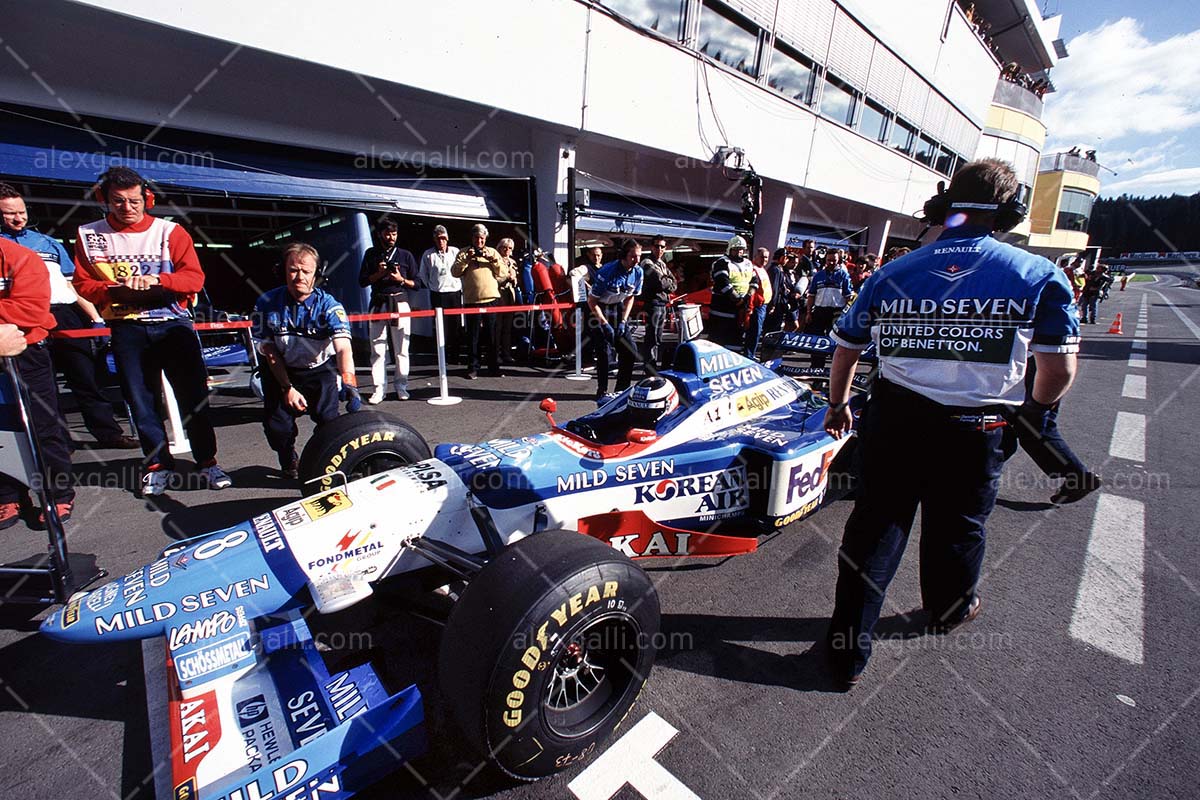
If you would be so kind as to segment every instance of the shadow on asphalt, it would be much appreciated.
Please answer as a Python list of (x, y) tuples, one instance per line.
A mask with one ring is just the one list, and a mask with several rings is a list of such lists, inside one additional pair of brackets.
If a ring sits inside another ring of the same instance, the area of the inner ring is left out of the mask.
[(1003, 507), (1010, 510), (1022, 512), (1025, 511), (1045, 511), (1056, 507), (1055, 505), (1047, 501), (1038, 502), (1011, 500), (1000, 498), (996, 500), (996, 505)]
[(276, 497), (252, 498), (188, 506), (168, 495), (146, 499), (147, 506), (163, 515), (160, 520), (162, 529), (167, 536), (178, 541), (205, 534), (242, 523), (284, 504), (286, 500)]

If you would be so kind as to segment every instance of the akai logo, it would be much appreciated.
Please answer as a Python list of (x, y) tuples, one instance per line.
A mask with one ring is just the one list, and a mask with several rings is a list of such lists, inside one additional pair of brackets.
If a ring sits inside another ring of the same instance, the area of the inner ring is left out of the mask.
[(835, 450), (831, 449), (823, 453), (821, 465), (810, 471), (803, 462), (792, 467), (789, 475), (786, 504), (790, 506), (795, 502), (804, 502), (810, 494), (823, 488), (828, 469), (835, 455)]

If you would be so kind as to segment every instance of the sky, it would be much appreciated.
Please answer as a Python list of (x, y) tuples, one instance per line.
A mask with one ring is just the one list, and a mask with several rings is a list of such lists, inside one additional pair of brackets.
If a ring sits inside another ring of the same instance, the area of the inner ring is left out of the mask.
[(1061, 35), (1070, 53), (1050, 72), (1057, 91), (1047, 96), (1043, 119), (1049, 131), (1045, 152), (1061, 151), (1076, 145), (1097, 151), (1097, 159), (1108, 171), (1101, 170), (1102, 196), (1132, 195), (1189, 194), (1200, 192), (1200, 3), (1195, 0), (1040, 0), (1043, 16), (1062, 13)]

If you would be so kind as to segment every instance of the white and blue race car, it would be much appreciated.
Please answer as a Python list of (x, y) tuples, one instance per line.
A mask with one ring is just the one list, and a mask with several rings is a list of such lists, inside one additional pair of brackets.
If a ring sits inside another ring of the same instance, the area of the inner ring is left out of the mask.
[[(820, 507), (834, 472), (843, 469), (852, 439), (833, 440), (822, 428), (826, 399), (802, 369), (757, 363), (703, 340), (681, 344), (672, 369), (659, 374), (672, 400), (648, 428), (636, 385), (585, 416), (557, 426), (552, 399), (541, 401), (552, 428), (543, 434), (430, 448), (412, 428), (390, 416), (365, 412), (347, 415), (321, 428), (306, 447), (300, 469), (321, 491), (234, 526), (183, 543), (142, 569), (74, 598), (41, 625), (45, 635), (69, 643), (162, 638), (171, 749), (171, 788), (176, 799), (346, 798), (425, 750), (423, 707), (418, 687), (387, 688), (369, 662), (330, 672), (315, 644), (305, 614), (336, 612), (366, 600), (390, 580), (420, 575), (457, 598), (447, 619), (438, 655), (438, 679), (466, 743), (514, 778), (534, 779), (585, 761), (630, 710), (653, 664), (660, 605), (652, 583), (634, 560), (726, 556), (754, 551), (758, 534), (806, 517)], [(829, 341), (786, 334), (769, 340), (778, 349), (821, 353)], [(857, 414), (865, 398), (857, 393), (850, 403)]]

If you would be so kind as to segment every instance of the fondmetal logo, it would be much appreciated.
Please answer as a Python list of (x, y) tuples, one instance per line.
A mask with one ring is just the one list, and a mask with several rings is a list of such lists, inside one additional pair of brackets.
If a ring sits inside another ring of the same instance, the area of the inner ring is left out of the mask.
[(675, 478), (666, 478), (655, 483), (645, 484), (635, 487), (635, 502), (640, 504), (671, 500), (675, 498), (723, 492), (743, 488), (745, 484), (745, 475), (744, 468), (738, 467), (732, 470)]

